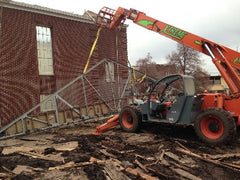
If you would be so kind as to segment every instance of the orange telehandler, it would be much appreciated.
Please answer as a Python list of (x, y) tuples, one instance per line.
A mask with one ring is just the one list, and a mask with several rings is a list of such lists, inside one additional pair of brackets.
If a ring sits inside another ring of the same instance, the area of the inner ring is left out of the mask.
[[(195, 81), (193, 77), (185, 75), (176, 74), (167, 76), (160, 79), (155, 82), (146, 102), (139, 100), (135, 105), (123, 107), (118, 117), (110, 121), (104, 126), (99, 127), (99, 131), (120, 123), (122, 129), (128, 132), (135, 132), (140, 128), (143, 121), (151, 122), (152, 121), (171, 123), (193, 124), (197, 136), (203, 141), (212, 144), (217, 144), (231, 141), (236, 134), (236, 127), (240, 125), (240, 66), (240, 53), (224, 46), (208, 40), (173, 26), (150, 17), (144, 13), (133, 9), (128, 10), (120, 7), (116, 10), (104, 7), (100, 10), (96, 20), (96, 24), (111, 29), (116, 29), (120, 30), (126, 19), (130, 19), (135, 23), (145, 28), (153, 31), (210, 56), (213, 62), (226, 82), (229, 88), (230, 94), (216, 93), (210, 93), (196, 94), (195, 87)], [(177, 87), (182, 87), (181, 93), (175, 96), (175, 100), (169, 101), (166, 96), (169, 94), (168, 88), (180, 80), (182, 84)], [(157, 93), (158, 100), (152, 100), (151, 97)], [(160, 90), (156, 88), (161, 87)]]

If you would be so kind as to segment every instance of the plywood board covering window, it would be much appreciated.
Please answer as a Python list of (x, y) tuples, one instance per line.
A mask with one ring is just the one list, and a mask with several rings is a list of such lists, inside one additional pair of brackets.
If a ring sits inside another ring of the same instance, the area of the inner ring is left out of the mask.
[(106, 74), (106, 81), (109, 82), (114, 82), (114, 64), (111, 62), (106, 62), (105, 66)]
[[(41, 103), (40, 109), (41, 107), (41, 112), (52, 111), (50, 110), (55, 110), (55, 101), (54, 97), (50, 97), (52, 98), (49, 98), (49, 100), (42, 104)], [(40, 102), (41, 102), (50, 96), (51, 95), (40, 95)]]
[(40, 75), (54, 75), (53, 67), (52, 48), (51, 29), (47, 27), (36, 26), (37, 40), (38, 61), (39, 76)]

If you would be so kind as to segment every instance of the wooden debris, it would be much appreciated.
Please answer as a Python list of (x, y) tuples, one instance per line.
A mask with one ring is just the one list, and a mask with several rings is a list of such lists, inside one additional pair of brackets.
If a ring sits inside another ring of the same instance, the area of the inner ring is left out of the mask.
[(142, 169), (146, 172), (148, 173), (149, 172), (145, 166), (136, 159), (134, 162)]
[(18, 175), (22, 173), (23, 172), (33, 173), (33, 171), (43, 171), (43, 169), (37, 168), (38, 169), (28, 166), (20, 165), (16, 165), (18, 166), (12, 171), (13, 173)]
[(148, 161), (152, 161), (156, 159), (153, 157), (147, 157), (137, 154), (135, 154), (135, 157), (139, 157), (140, 158)]
[(102, 145), (103, 148), (108, 149), (112, 151), (116, 152), (120, 154), (124, 154), (133, 152), (136, 150), (132, 150), (120, 151), (113, 148), (110, 148), (106, 146)]
[(117, 159), (117, 156), (107, 152), (105, 149), (102, 149), (98, 151), (102, 152), (101, 153), (108, 157), (111, 157)]
[(6, 173), (0, 173), (0, 178), (8, 178), (12, 175), (10, 175)]
[(166, 155), (172, 159), (180, 163), (182, 163), (182, 161), (180, 157), (175, 154), (174, 154), (170, 152), (165, 152), (165, 156)]
[(121, 162), (116, 159), (112, 159), (112, 158), (105, 161), (105, 165), (104, 169), (106, 172), (108, 177), (110, 177), (110, 179), (115, 180), (115, 179), (122, 180), (129, 180), (131, 179), (120, 171), (124, 170), (125, 169), (121, 166)]
[(240, 172), (240, 169), (233, 166), (231, 165), (233, 164), (229, 164), (223, 163), (217, 160), (207, 159), (207, 158), (200, 155), (194, 153), (188, 150), (187, 150), (180, 148), (176, 148), (176, 150), (183, 153), (191, 156), (202, 160), (208, 162), (209, 162), (216, 165), (226, 168), (230, 169), (234, 171)]
[(159, 178), (151, 176), (140, 171), (139, 170), (128, 167), (128, 168), (125, 169), (125, 171), (132, 174), (136, 176), (139, 175), (143, 178), (147, 180), (159, 180)]
[(72, 161), (69, 162), (61, 165), (59, 166), (51, 167), (50, 166), (48, 170), (59, 170), (67, 168), (76, 167), (90, 165), (96, 163), (100, 164), (101, 165), (105, 163), (105, 162), (96, 158), (92, 157), (89, 159), (89, 162), (85, 162), (75, 163)]
[(171, 170), (177, 173), (182, 176), (191, 180), (201, 180), (201, 178), (195, 176), (190, 173), (183, 170), (179, 168), (176, 168), (170, 167)]
[(98, 158), (91, 157), (89, 161), (91, 162), (95, 162), (95, 163), (103, 165), (105, 162), (102, 160), (96, 159)]
[(82, 166), (90, 165), (94, 163), (95, 162), (87, 162), (75, 163), (72, 161), (71, 161), (67, 163), (62, 165), (53, 167), (49, 167), (48, 171), (49, 169), (50, 171), (53, 170), (59, 170), (67, 168), (75, 167)]
[(2, 168), (3, 169), (9, 173), (12, 174), (14, 174), (13, 171), (12, 171), (4, 166), (1, 166)]
[(174, 154), (171, 152), (165, 152), (165, 155), (176, 161), (180, 164), (184, 164), (183, 165), (188, 167), (191, 168), (196, 166), (195, 163), (197, 163), (193, 160), (189, 158), (181, 158), (175, 154)]
[(26, 152), (35, 151), (42, 152), (47, 148), (53, 148), (58, 151), (71, 151), (77, 148), (78, 147), (78, 143), (77, 141), (74, 141), (70, 142), (62, 143), (58, 144), (44, 145), (31, 145), (26, 146), (26, 145), (19, 146), (15, 146), (7, 147), (3, 148), (2, 153), (4, 155), (13, 154), (11, 153)]
[(53, 170), (58, 170), (67, 168), (72, 167), (76, 166), (74, 165), (76, 164), (72, 161), (71, 161), (67, 163), (62, 165), (53, 167), (49, 167), (48, 171), (49, 169), (50, 171)]
[(72, 141), (70, 142), (55, 144), (52, 145), (52, 146), (55, 150), (60, 151), (71, 151), (77, 148), (78, 146), (78, 142), (76, 141)]
[(186, 150), (190, 150), (187, 148), (178, 141), (176, 139), (175, 142), (177, 144), (182, 148)]
[(45, 155), (33, 152), (18, 152), (18, 154), (19, 154), (31, 157), (36, 159), (40, 159), (47, 160), (51, 161), (64, 162), (64, 157), (60, 156), (63, 154), (61, 153), (55, 154), (51, 154)]
[(162, 173), (159, 171), (157, 171), (149, 167), (147, 167), (148, 170), (153, 173), (165, 179), (168, 179), (168, 176), (163, 173)]
[(164, 146), (162, 143), (158, 148), (159, 152)]
[(240, 157), (240, 154), (238, 153), (231, 153), (233, 154), (228, 154), (216, 155), (204, 154), (205, 156), (215, 160), (218, 159), (216, 160), (220, 160), (228, 158), (236, 158)]
[(158, 160), (160, 160), (157, 162), (161, 162), (165, 153), (165, 150), (163, 149)]
[(121, 164), (124, 168), (124, 169), (129, 167), (134, 168), (134, 165), (128, 161), (122, 161)]
[(34, 147), (20, 146), (14, 146), (10, 147), (7, 147), (3, 148), (2, 153), (4, 155), (6, 155), (19, 152), (27, 152), (35, 150), (34, 149)]

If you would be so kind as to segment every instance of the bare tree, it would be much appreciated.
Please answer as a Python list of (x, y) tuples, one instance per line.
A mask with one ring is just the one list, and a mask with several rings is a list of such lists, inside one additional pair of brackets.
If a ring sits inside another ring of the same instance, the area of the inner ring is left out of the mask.
[(140, 59), (136, 62), (136, 66), (140, 68), (139, 69), (140, 71), (145, 73), (149, 75), (149, 76), (153, 76), (153, 78), (155, 74), (152, 72), (155, 72), (155, 68), (156, 62), (152, 61), (152, 57), (150, 53), (148, 53), (146, 57), (142, 59)]
[(193, 74), (200, 70), (200, 67), (202, 63), (200, 57), (200, 53), (197, 51), (193, 49), (182, 44), (177, 44), (177, 49), (178, 50), (174, 51), (166, 57), (168, 61), (168, 64), (175, 64), (179, 72), (181, 72), (185, 74)]

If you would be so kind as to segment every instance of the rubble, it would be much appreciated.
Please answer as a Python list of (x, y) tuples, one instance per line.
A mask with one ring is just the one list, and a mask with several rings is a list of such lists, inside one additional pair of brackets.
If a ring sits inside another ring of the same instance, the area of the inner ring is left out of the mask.
[(236, 142), (232, 142), (228, 145), (212, 146), (200, 142), (195, 135), (192, 127), (173, 126), (160, 124), (145, 124), (140, 133), (127, 133), (122, 131), (118, 126), (100, 135), (91, 135), (97, 125), (96, 123), (77, 124), (79, 125), (60, 127), (47, 130), (43, 132), (37, 132), (17, 138), (4, 140), (0, 141), (0, 179), (78, 179), (89, 180), (100, 179), (113, 180), (117, 179), (121, 180), (142, 179), (152, 180), (163, 179), (188, 179), (192, 180), (209, 179), (240, 179), (240, 165), (239, 161), (240, 151), (238, 143), (240, 139), (238, 135)]

